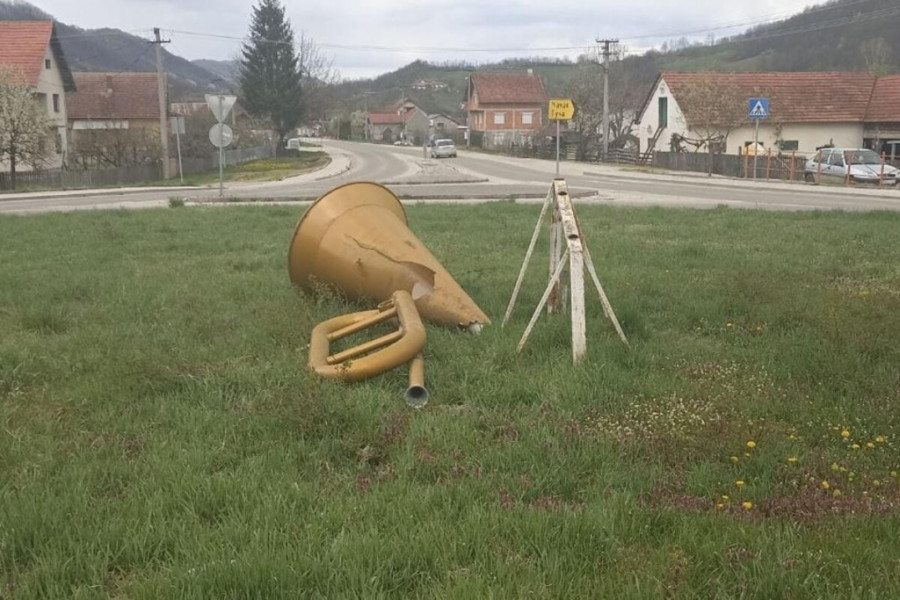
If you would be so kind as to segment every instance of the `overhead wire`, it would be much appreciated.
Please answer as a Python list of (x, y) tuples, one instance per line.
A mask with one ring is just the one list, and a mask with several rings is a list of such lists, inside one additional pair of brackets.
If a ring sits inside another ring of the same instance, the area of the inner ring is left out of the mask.
[[(317, 46), (338, 50), (392, 52), (416, 54), (448, 53), (555, 52), (594, 49), (593, 44), (537, 47), (495, 47), (491, 48), (465, 47), (394, 46), (371, 44), (343, 44), (324, 42), (318, 42)], [(624, 36), (619, 39), (624, 41), (693, 35), (775, 22), (794, 16), (803, 16), (870, 3), (873, 0), (856, 0), (848, 3), (826, 5), (808, 9), (801, 13), (781, 13), (767, 17), (744, 21), (731, 22), (714, 26), (688, 30), (661, 32), (631, 36)], [(744, 34), (726, 39), (731, 43), (749, 41), (813, 31), (876, 18), (893, 16), (900, 13), (898, 8), (888, 8), (866, 13), (859, 13), (838, 17), (812, 26), (787, 30), (761, 35)], [(282, 40), (274, 40), (256, 37), (252, 38), (203, 32), (172, 29), (172, 34), (245, 42), (249, 41), (272, 44), (287, 44)]]

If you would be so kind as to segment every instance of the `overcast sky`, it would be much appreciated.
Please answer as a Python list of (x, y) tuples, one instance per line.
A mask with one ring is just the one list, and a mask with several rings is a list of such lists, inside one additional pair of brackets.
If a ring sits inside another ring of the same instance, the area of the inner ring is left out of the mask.
[[(686, 2), (671, 0), (440, 0), (285, 0), (285, 4), (295, 32), (306, 31), (333, 59), (343, 78), (370, 77), (389, 71), (418, 58), (436, 62), (460, 59), (478, 63), (513, 56), (578, 56), (584, 49), (546, 50), (550, 48), (587, 47), (597, 37), (620, 38), (629, 49), (641, 50), (681, 36), (701, 40), (708, 34), (697, 30), (732, 25), (740, 26), (714, 31), (717, 38), (744, 30), (748, 23), (790, 15), (818, 2), (814, 0), (693, 0)], [(161, 27), (173, 41), (170, 50), (186, 58), (230, 59), (236, 56), (240, 41), (184, 34), (178, 31), (241, 37), (247, 34), (252, 2), (245, 0), (36, 0), (33, 2), (59, 20), (83, 28), (113, 27), (147, 36), (151, 27)], [(499, 52), (426, 51), (445, 48), (464, 49), (505, 49)], [(365, 45), (399, 49), (403, 51), (358, 48)]]

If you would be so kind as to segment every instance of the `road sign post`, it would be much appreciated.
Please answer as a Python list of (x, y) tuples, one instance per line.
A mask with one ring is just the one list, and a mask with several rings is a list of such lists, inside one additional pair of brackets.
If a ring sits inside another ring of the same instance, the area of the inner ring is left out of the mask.
[(548, 106), (548, 119), (556, 121), (556, 178), (558, 179), (560, 175), (560, 120), (569, 120), (573, 118), (575, 110), (574, 102), (570, 99), (550, 99)]
[[(219, 187), (220, 197), (224, 196), (224, 147), (230, 144), (233, 138), (233, 133), (229, 127), (224, 122), (236, 102), (236, 96), (219, 94), (206, 94), (205, 99), (211, 111), (219, 123), (210, 130), (210, 140), (212, 144), (219, 147)], [(216, 127), (219, 127), (216, 135)]]
[(218, 112), (215, 113), (219, 121), (219, 188), (219, 193), (220, 199), (224, 194), (224, 176), (223, 178), (224, 160), (224, 108), (223, 95), (218, 95)]
[(750, 98), (748, 104), (748, 117), (755, 122), (754, 152), (753, 171), (753, 178), (757, 179), (757, 173), (759, 146), (759, 127), (760, 121), (769, 117), (770, 102), (768, 98)]

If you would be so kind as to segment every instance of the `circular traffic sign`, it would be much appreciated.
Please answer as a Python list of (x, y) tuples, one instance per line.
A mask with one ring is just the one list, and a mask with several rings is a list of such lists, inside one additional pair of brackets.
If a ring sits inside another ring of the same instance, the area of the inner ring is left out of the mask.
[(212, 126), (209, 132), (209, 138), (212, 144), (217, 147), (227, 147), (233, 142), (233, 131), (228, 125), (221, 123)]

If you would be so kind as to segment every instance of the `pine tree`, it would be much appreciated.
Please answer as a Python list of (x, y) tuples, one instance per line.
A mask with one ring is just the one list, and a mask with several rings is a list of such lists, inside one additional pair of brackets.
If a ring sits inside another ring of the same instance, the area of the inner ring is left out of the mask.
[(243, 105), (251, 114), (268, 118), (279, 137), (279, 149), (284, 147), (285, 138), (300, 123), (303, 116), (303, 99), (299, 58), (294, 46), (294, 34), (279, 0), (260, 0), (259, 4), (254, 7), (249, 39), (243, 46), (239, 77)]

